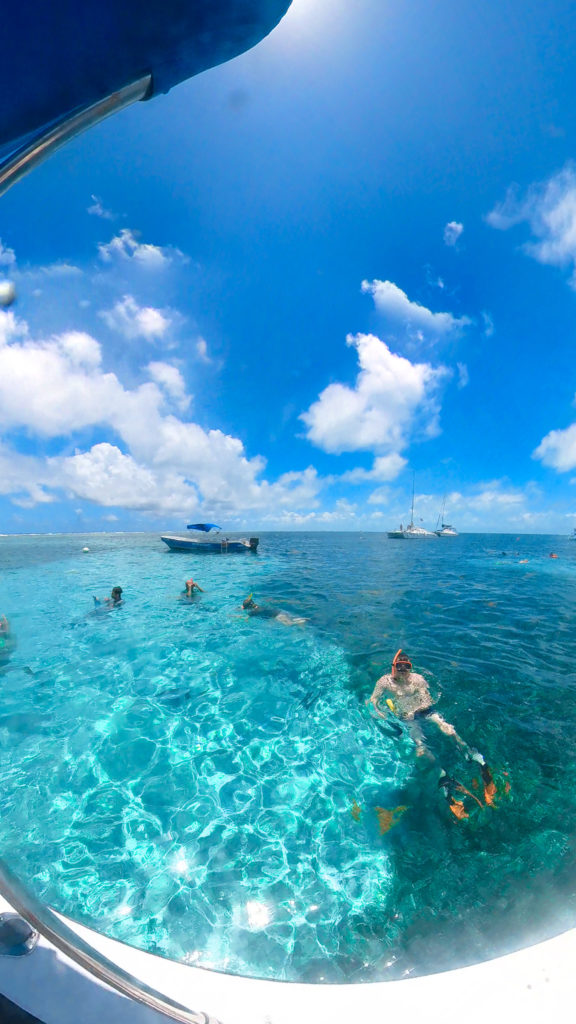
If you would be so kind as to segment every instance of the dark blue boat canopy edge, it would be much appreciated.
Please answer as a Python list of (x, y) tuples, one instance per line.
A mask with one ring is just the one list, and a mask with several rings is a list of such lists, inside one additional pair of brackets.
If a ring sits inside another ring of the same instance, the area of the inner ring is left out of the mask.
[(0, 105), (0, 152), (7, 152), (23, 137), (38, 132), (68, 115), (92, 105), (148, 74), (153, 78), (147, 97), (166, 92), (178, 83), (245, 52), (271, 32), (289, 8), (291, 0), (81, 0), (22, 0), (17, 4), (6, 4), (3, 11), (3, 38), (11, 43), (3, 47), (0, 75), (1, 94), (11, 100)]

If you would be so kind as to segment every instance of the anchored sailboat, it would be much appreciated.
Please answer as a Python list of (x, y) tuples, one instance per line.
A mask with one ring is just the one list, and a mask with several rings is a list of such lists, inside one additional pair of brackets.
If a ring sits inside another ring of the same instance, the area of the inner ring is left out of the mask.
[(415, 480), (415, 474), (413, 474), (412, 502), (411, 507), (411, 517), (410, 522), (405, 529), (400, 524), (400, 529), (396, 531), (387, 532), (390, 539), (424, 539), (435, 538), (436, 533), (427, 530), (414, 524), (414, 502)]
[[(435, 534), (440, 537), (458, 536), (458, 533), (453, 526), (444, 522), (446, 498), (444, 495), (441, 513), (439, 514), (435, 531)], [(441, 528), (438, 527), (441, 522)]]

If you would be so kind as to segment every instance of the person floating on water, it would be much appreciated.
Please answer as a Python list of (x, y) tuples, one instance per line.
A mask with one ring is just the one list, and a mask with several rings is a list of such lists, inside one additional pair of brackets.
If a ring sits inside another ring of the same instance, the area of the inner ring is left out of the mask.
[(7, 661), (10, 657), (16, 645), (15, 637), (12, 633), (8, 619), (5, 615), (0, 615), (0, 664)]
[(187, 599), (191, 599), (194, 595), (194, 591), (204, 592), (202, 588), (191, 578), (185, 581), (185, 590), (181, 595)]
[(122, 587), (116, 586), (112, 588), (110, 597), (106, 597), (102, 599), (95, 597), (93, 598), (95, 607), (98, 608), (103, 607), (109, 609), (120, 606), (123, 602), (122, 597)]
[[(388, 710), (407, 723), (411, 735), (415, 743), (417, 756), (426, 752), (419, 720), (430, 720), (447, 736), (451, 737), (463, 752), (467, 760), (475, 762), (479, 765), (484, 787), (485, 803), (492, 804), (496, 789), (491, 772), (482, 754), (467, 744), (457, 733), (455, 728), (436, 711), (426, 679), (421, 675), (412, 671), (412, 662), (400, 648), (394, 657), (390, 673), (383, 676), (377, 681), (371, 696), (365, 703), (371, 705), (379, 718), (388, 719), (388, 713), (381, 710), (380, 701), (385, 693), (389, 694), (385, 701)], [(481, 802), (460, 783), (449, 776), (442, 770), (439, 785), (443, 790), (456, 817), (468, 817), (462, 800), (455, 799), (455, 793), (468, 795), (481, 806)]]
[(242, 603), (242, 609), (248, 612), (248, 615), (275, 619), (287, 625), (303, 625), (307, 620), (302, 617), (294, 617), (274, 607), (258, 605), (253, 599), (252, 592)]

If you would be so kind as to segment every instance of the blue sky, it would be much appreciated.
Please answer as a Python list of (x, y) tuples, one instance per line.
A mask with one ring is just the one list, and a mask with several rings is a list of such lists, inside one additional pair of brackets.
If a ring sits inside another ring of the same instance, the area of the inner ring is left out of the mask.
[(296, 0), (278, 28), (254, 50), (159, 97), (118, 114), (66, 147), (0, 199), (0, 275), (15, 282), (18, 301), (0, 314), (0, 532), (175, 528), (202, 517), (231, 529), (392, 529), (409, 514), (413, 471), (416, 479), (416, 517), (433, 527), (446, 494), (446, 517), (461, 530), (570, 533), (576, 524), (576, 70), (576, 9), (569, 2), (512, 0), (480, 7), (469, 0), (407, 3), (392, 0)]

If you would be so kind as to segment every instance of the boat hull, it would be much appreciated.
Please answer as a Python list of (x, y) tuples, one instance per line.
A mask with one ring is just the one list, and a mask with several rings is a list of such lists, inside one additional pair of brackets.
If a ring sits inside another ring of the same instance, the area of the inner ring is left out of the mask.
[(230, 539), (224, 538), (211, 540), (170, 535), (164, 535), (160, 538), (170, 550), (185, 551), (195, 553), (228, 553), (251, 552), (257, 551), (259, 539), (255, 538)]

